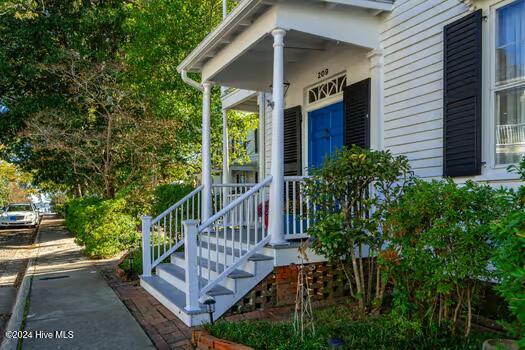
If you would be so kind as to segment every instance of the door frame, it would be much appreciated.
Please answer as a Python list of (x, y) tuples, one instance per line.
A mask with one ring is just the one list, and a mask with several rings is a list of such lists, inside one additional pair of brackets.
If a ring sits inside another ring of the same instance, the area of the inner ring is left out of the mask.
[[(306, 115), (306, 118), (303, 118), (303, 124), (302, 137), (304, 141), (302, 164), (303, 170), (303, 175), (307, 176), (311, 175), (309, 171), (309, 149), (310, 145), (309, 134), (309, 125), (310, 113), (317, 110), (325, 108), (338, 103), (343, 103), (343, 95), (342, 93), (335, 96), (329, 98), (321, 103), (317, 104), (304, 108), (304, 111)], [(344, 118), (344, 109), (343, 111), (343, 120)]]

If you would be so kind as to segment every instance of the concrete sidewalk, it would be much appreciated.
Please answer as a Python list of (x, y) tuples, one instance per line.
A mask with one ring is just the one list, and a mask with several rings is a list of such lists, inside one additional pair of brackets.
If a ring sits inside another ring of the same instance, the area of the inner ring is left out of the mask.
[(30, 295), (30, 305), (25, 329), (33, 337), (24, 339), (22, 349), (95, 349), (99, 350), (110, 349), (155, 349), (150, 340), (101, 275), (98, 265), (108, 262), (89, 260), (83, 257), (73, 238), (64, 228), (62, 220), (46, 220), (42, 225), (38, 256), (31, 273), (33, 277)]

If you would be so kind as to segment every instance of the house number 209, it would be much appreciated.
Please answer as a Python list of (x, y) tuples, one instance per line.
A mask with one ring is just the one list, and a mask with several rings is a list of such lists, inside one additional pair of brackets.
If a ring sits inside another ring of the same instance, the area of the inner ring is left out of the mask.
[(318, 72), (318, 79), (319, 79), (323, 78), (327, 76), (329, 71), (327, 67), (326, 69), (323, 70)]

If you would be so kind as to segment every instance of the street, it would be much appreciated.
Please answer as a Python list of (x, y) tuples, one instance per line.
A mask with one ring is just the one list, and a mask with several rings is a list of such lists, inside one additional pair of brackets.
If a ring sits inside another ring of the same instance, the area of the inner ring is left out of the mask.
[(10, 315), (16, 296), (16, 289), (19, 285), (27, 264), (28, 260), (34, 253), (34, 248), (33, 244), (35, 237), (36, 229), (28, 228), (13, 228), (5, 229), (0, 229), (0, 341), (4, 334), (4, 327)]

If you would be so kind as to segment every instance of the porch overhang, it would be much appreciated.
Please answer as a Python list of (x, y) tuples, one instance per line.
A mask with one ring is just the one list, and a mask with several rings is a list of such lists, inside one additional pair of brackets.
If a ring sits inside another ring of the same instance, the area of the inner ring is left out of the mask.
[(271, 31), (277, 27), (287, 30), (285, 41), (285, 65), (299, 61), (311, 52), (328, 50), (331, 45), (348, 45), (371, 49), (379, 48), (380, 20), (377, 15), (381, 12), (391, 10), (393, 1), (351, 0), (338, 0), (334, 1), (322, 0), (299, 1), (295, 0), (272, 1), (264, 0), (245, 0), (239, 4), (229, 16), (211, 33), (200, 44), (178, 67), (178, 71), (200, 72), (202, 81), (210, 81), (223, 86), (260, 91), (270, 91), (273, 60), (273, 53)]

